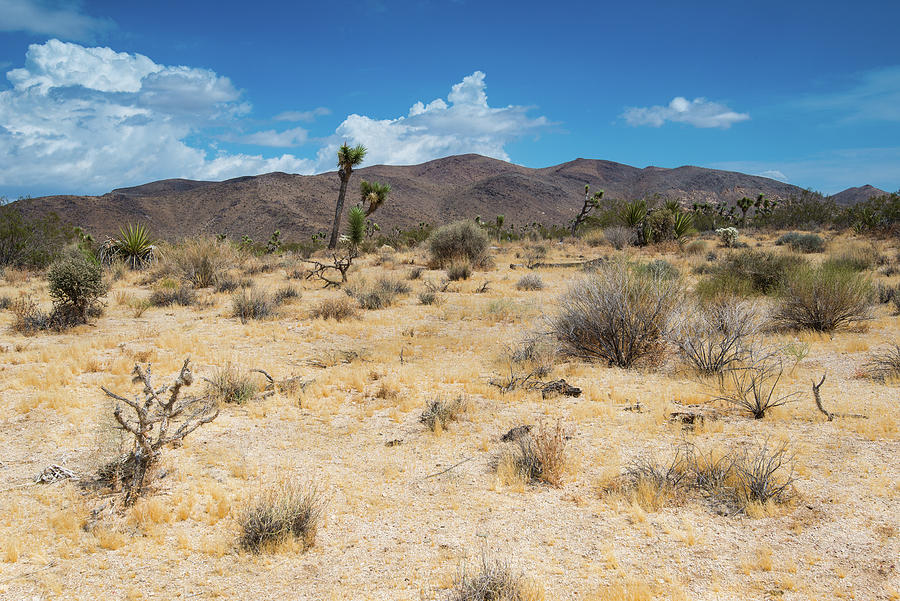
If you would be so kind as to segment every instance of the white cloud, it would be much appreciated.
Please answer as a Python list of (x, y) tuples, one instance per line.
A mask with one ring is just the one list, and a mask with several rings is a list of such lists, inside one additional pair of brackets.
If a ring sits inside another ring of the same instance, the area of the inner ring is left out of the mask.
[(866, 120), (900, 122), (900, 65), (872, 70), (858, 74), (853, 84), (843, 89), (809, 96), (800, 101), (800, 106), (805, 109), (832, 110), (844, 114), (842, 120), (849, 121)]
[(365, 164), (415, 164), (442, 157), (465, 153), (476, 153), (504, 160), (510, 160), (504, 148), (507, 143), (522, 136), (540, 132), (551, 124), (543, 117), (532, 118), (527, 115), (528, 107), (510, 105), (497, 108), (488, 105), (484, 72), (476, 71), (452, 87), (446, 101), (438, 98), (427, 104), (419, 101), (410, 108), (406, 116), (381, 120), (352, 113), (338, 126), (335, 133), (319, 152), (317, 167), (321, 170), (335, 169), (336, 148), (343, 142), (364, 144), (369, 150)]
[(81, 14), (78, 2), (55, 2), (36, 0), (0, 0), (0, 31), (24, 31), (34, 34), (56, 36), (78, 40), (90, 39), (94, 34), (112, 28), (114, 23), (107, 19), (100, 19)]
[(317, 117), (331, 114), (331, 110), (325, 107), (318, 107), (309, 111), (286, 111), (279, 114), (274, 117), (274, 120), (279, 121), (302, 122), (313, 122)]
[(777, 169), (768, 169), (757, 174), (760, 176), (784, 182), (788, 182), (789, 181), (787, 177), (784, 173)]
[(683, 97), (675, 97), (667, 106), (635, 107), (627, 107), (622, 116), (629, 125), (636, 126), (647, 125), (660, 128), (666, 121), (683, 123), (702, 128), (715, 128), (728, 129), (732, 124), (750, 119), (749, 114), (736, 112), (721, 103), (713, 102), (703, 98), (696, 98), (690, 101)]
[(238, 141), (248, 144), (270, 147), (294, 147), (304, 145), (308, 140), (308, 131), (300, 127), (282, 131), (270, 130), (261, 131), (246, 135), (238, 139)]
[(71, 192), (105, 192), (112, 188), (172, 177), (218, 179), (278, 170), (308, 173), (313, 169), (312, 161), (287, 154), (270, 159), (257, 155), (219, 153), (208, 159), (206, 150), (188, 144), (186, 140), (207, 126), (231, 124), (233, 118), (250, 110), (228, 78), (202, 68), (158, 65), (145, 56), (51, 40), (46, 43), (29, 46), (24, 67), (6, 74), (14, 88), (0, 92), (0, 154), (5, 168), (0, 172), (0, 186), (23, 188), (54, 185)]

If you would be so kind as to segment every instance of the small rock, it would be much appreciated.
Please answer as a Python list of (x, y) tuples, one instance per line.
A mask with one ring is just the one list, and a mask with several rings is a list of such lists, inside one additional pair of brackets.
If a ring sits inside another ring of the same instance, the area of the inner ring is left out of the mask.
[(500, 438), (501, 442), (512, 442), (529, 434), (532, 428), (532, 425), (520, 425), (511, 429)]

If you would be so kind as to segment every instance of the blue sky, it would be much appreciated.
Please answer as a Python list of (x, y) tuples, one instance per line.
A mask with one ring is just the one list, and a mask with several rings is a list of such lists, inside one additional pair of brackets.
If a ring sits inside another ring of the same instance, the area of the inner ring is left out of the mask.
[(334, 169), (334, 150), (344, 140), (370, 148), (368, 163), (409, 164), (471, 151), (540, 168), (582, 157), (667, 167), (689, 164), (761, 174), (829, 193), (868, 183), (890, 191), (900, 190), (900, 46), (896, 42), (899, 2), (655, 2), (651, 3), (415, 1), (279, 2), (61, 2), (53, 0), (0, 0), (0, 87), (0, 196), (98, 192), (164, 178), (220, 179), (271, 171), (314, 173)]

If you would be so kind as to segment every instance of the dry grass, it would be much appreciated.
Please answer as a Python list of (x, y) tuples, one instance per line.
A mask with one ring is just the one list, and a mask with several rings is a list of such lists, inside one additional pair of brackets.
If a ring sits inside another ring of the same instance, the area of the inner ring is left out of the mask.
[(270, 551), (288, 542), (298, 542), (304, 550), (314, 546), (324, 506), (321, 496), (315, 486), (288, 481), (280, 484), (264, 493), (243, 511), (239, 519), (241, 533), (238, 545), (243, 549), (255, 553)]

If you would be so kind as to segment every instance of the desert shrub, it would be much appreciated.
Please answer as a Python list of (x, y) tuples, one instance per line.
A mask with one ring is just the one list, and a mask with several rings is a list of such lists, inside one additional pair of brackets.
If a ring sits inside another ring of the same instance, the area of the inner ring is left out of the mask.
[(900, 379), (900, 345), (895, 344), (890, 348), (884, 351), (871, 353), (868, 358), (863, 368), (866, 374), (871, 378), (880, 382), (887, 382)]
[(397, 296), (406, 294), (410, 292), (410, 286), (401, 280), (388, 277), (380, 277), (373, 284), (363, 281), (354, 283), (345, 287), (345, 292), (356, 300), (363, 309), (374, 310), (385, 308), (392, 305)]
[(525, 247), (523, 255), (527, 267), (532, 268), (541, 262), (546, 258), (548, 250), (546, 246), (542, 244), (530, 244)]
[(774, 322), (780, 326), (796, 329), (808, 329), (827, 332), (870, 318), (870, 311), (872, 304), (872, 285), (862, 274), (828, 264), (824, 264), (818, 268), (806, 267), (793, 270), (773, 315)]
[(660, 359), (664, 348), (664, 338), (668, 331), (674, 311), (681, 303), (682, 295), (679, 281), (636, 271), (622, 263), (605, 264), (596, 272), (573, 284), (561, 300), (561, 309), (552, 321), (552, 327), (564, 353), (590, 360), (602, 360), (619, 367), (631, 367), (636, 361)]
[(253, 553), (259, 553), (291, 539), (299, 541), (305, 550), (314, 545), (324, 506), (318, 490), (311, 484), (304, 485), (293, 482), (286, 482), (266, 491), (252, 504), (243, 511), (238, 520), (241, 533), (239, 543), (240, 548)]
[(197, 295), (193, 288), (186, 285), (178, 285), (175, 287), (160, 287), (153, 291), (148, 300), (150, 305), (156, 307), (168, 307), (173, 305), (186, 306), (191, 306), (197, 304)]
[(675, 214), (667, 208), (662, 207), (649, 210), (643, 223), (643, 227), (639, 229), (642, 244), (655, 244), (675, 239)]
[(55, 213), (51, 213), (41, 218), (33, 219), (27, 218), (14, 206), (0, 205), (0, 266), (12, 266), (42, 268), (59, 259), (66, 244), (74, 238), (74, 231), (63, 223)]
[(432, 400), (426, 407), (420, 415), (419, 421), (433, 432), (438, 432), (443, 430), (452, 421), (456, 421), (461, 413), (465, 412), (467, 408), (467, 401), (461, 396), (448, 401), (439, 399)]
[(624, 496), (630, 501), (637, 504), (646, 511), (656, 511), (675, 499), (687, 482), (689, 467), (682, 449), (677, 449), (671, 460), (663, 461), (647, 456), (636, 459), (626, 466), (624, 472), (613, 484), (612, 490)]
[(276, 305), (280, 305), (290, 300), (297, 299), (300, 297), (300, 292), (296, 287), (289, 285), (277, 289), (273, 295), (273, 301)]
[(220, 293), (228, 293), (233, 292), (242, 286), (240, 281), (228, 274), (222, 274), (217, 280), (215, 286), (215, 292)]
[(737, 297), (720, 297), (709, 303), (688, 307), (683, 313), (672, 332), (671, 339), (679, 349), (682, 359), (701, 374), (713, 374), (718, 373), (746, 357), (749, 350), (750, 339), (758, 332), (761, 324), (759, 314), (754, 304), (741, 300)]
[(704, 452), (698, 450), (692, 445), (687, 448), (686, 459), (693, 487), (700, 491), (708, 498), (714, 500), (729, 500), (734, 491), (733, 483), (734, 479), (735, 458), (732, 453), (722, 453), (711, 450)]
[(89, 260), (79, 253), (74, 253), (52, 264), (47, 274), (48, 284), (48, 292), (54, 303), (53, 317), (61, 326), (85, 323), (92, 314), (98, 314), (99, 298), (107, 291), (103, 281), (103, 271), (99, 264)]
[(407, 279), (412, 280), (416, 280), (420, 279), (426, 268), (419, 266), (415, 266), (409, 270), (407, 275)]
[(696, 292), (701, 298), (710, 299), (720, 295), (747, 296), (754, 294), (770, 295), (779, 292), (785, 285), (792, 271), (799, 266), (806, 263), (803, 258), (793, 255), (784, 255), (768, 252), (750, 250), (746, 251), (733, 251), (719, 264), (714, 267), (712, 273), (697, 283)]
[(424, 290), (418, 294), (418, 299), (421, 305), (433, 305), (439, 303), (439, 296), (434, 291)]
[(155, 263), (159, 257), (158, 249), (151, 237), (147, 228), (142, 225), (127, 224), (127, 226), (122, 227), (118, 238), (108, 240), (98, 249), (98, 258), (102, 264), (107, 265), (117, 261), (124, 263), (129, 268), (135, 270), (143, 269)]
[(638, 271), (646, 273), (652, 277), (666, 279), (678, 279), (681, 274), (677, 267), (665, 260), (661, 259), (655, 259), (645, 264), (641, 264), (634, 266)]
[(436, 268), (443, 268), (456, 261), (468, 261), (471, 266), (482, 267), (490, 261), (487, 252), (489, 243), (487, 235), (482, 228), (469, 221), (459, 221), (434, 230), (428, 240), (431, 267)]
[(0, 310), (7, 310), (12, 306), (13, 302), (12, 298), (6, 295), (2, 295), (4, 296), (0, 296)]
[(210, 397), (220, 402), (235, 404), (242, 404), (252, 399), (260, 390), (249, 373), (230, 364), (219, 368), (214, 371), (211, 378), (203, 378), (207, 383), (207, 392)]
[(778, 503), (783, 502), (789, 497), (794, 480), (793, 471), (793, 456), (788, 451), (786, 443), (771, 448), (765, 442), (754, 451), (744, 453), (734, 461), (734, 471), (737, 481), (736, 493), (737, 501), (745, 511), (752, 505), (762, 505), (772, 502)]
[(472, 275), (472, 269), (469, 262), (465, 261), (466, 262), (455, 262), (450, 264), (446, 271), (447, 273), (447, 278), (451, 281), (467, 280)]
[(50, 315), (42, 310), (32, 298), (27, 296), (22, 296), (12, 302), (10, 309), (13, 314), (12, 330), (20, 334), (31, 335), (41, 331), (49, 329), (51, 325)]
[(894, 287), (896, 286), (887, 285), (879, 282), (875, 287), (875, 297), (879, 304), (891, 304), (900, 292), (900, 286)]
[(698, 255), (702, 254), (707, 251), (707, 245), (706, 241), (702, 240), (695, 240), (688, 243), (684, 246), (684, 252), (689, 255)]
[(838, 253), (832, 254), (823, 262), (823, 266), (841, 270), (859, 272), (870, 270), (874, 268), (880, 259), (879, 252), (872, 246), (856, 245), (848, 248)]
[(529, 291), (534, 291), (541, 290), (545, 287), (543, 281), (539, 275), (535, 274), (528, 274), (524, 276), (517, 282), (516, 287), (518, 290)]
[(784, 371), (781, 361), (769, 353), (761, 351), (751, 351), (743, 361), (733, 363), (725, 370), (719, 374), (719, 394), (718, 398), (748, 412), (756, 419), (763, 419), (768, 410), (784, 405), (792, 401), (796, 395), (795, 393), (781, 394), (778, 389)]
[(479, 572), (471, 573), (463, 569), (455, 578), (446, 596), (446, 601), (539, 601), (544, 599), (544, 593), (542, 587), (522, 574), (513, 571), (507, 563), (490, 561), (486, 557), (482, 557), (482, 564)]
[[(238, 266), (241, 260), (237, 251), (232, 245), (225, 241), (221, 241), (211, 237), (199, 237), (186, 240), (179, 244), (167, 249), (164, 256), (162, 267), (174, 275), (196, 288), (216, 287), (218, 291), (220, 284), (223, 280), (233, 281), (228, 276), (228, 271)], [(233, 291), (236, 287), (228, 290), (219, 291)]]
[(733, 227), (726, 227), (714, 230), (719, 237), (721, 244), (727, 248), (733, 248), (737, 243), (739, 234), (737, 229)]
[(271, 296), (265, 291), (254, 288), (246, 288), (241, 291), (236, 293), (232, 297), (232, 316), (240, 318), (243, 324), (252, 319), (262, 319), (271, 315), (275, 309), (275, 304)]
[(356, 307), (350, 301), (345, 295), (341, 297), (333, 297), (324, 299), (317, 304), (311, 311), (311, 317), (319, 319), (333, 319), (336, 321), (342, 321), (348, 319), (355, 318), (358, 314)]
[(635, 239), (634, 229), (622, 226), (612, 226), (604, 229), (603, 232), (606, 239), (616, 250), (620, 250), (634, 243)]
[(817, 234), (813, 233), (808, 233), (790, 232), (781, 236), (776, 240), (775, 245), (786, 245), (796, 252), (811, 253), (817, 253), (824, 252), (825, 248), (825, 242), (823, 238)]
[(495, 462), (495, 470), (502, 480), (509, 482), (544, 482), (553, 486), (560, 486), (568, 464), (568, 458), (566, 450), (568, 440), (571, 436), (571, 431), (558, 419), (554, 426), (539, 425), (536, 433), (526, 432), (514, 438), (511, 447), (503, 451)]

